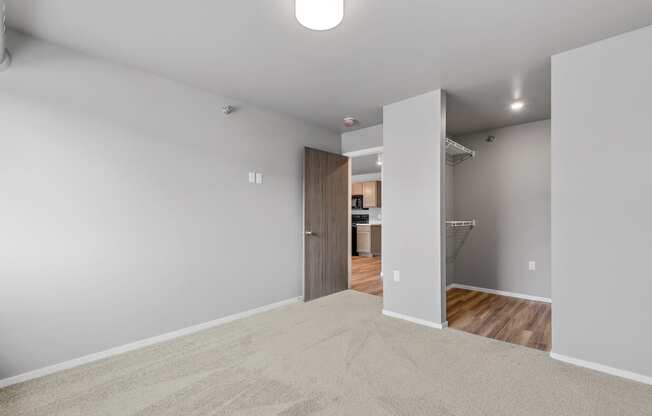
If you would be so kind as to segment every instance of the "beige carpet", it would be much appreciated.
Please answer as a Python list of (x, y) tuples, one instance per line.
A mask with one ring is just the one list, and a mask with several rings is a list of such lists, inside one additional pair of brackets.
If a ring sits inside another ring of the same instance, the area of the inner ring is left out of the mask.
[(307, 304), (297, 304), (172, 341), (8, 388), (0, 391), (0, 416), (37, 415), (184, 415), (492, 415), (600, 416), (652, 415), (652, 387), (560, 363), (540, 352), (451, 330), (440, 331), (381, 316), (381, 298), (349, 291)]

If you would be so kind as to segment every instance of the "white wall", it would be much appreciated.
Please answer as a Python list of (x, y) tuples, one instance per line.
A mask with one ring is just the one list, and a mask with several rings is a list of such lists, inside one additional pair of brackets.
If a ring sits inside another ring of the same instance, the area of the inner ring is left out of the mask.
[[(302, 295), (302, 157), (304, 145), (340, 152), (340, 136), (277, 114), (261, 110), (138, 71), (128, 69), (15, 34), (9, 40), (15, 59), (9, 71), (0, 74), (0, 317), (0, 379), (59, 362), (264, 305)], [(254, 169), (265, 174), (264, 186), (249, 185), (246, 174)], [(220, 110), (225, 103), (236, 104), (240, 110), (225, 118)]]
[(652, 109), (652, 25), (643, 29), (554, 56), (552, 60), (552, 264), (553, 328), (553, 352), (559, 354), (644, 375), (652, 384), (652, 333), (652, 275), (650, 265), (652, 245), (652, 194), (651, 140)]
[(358, 183), (372, 181), (382, 181), (382, 174), (383, 173), (380, 172), (376, 173), (368, 174), (356, 175), (352, 175), (351, 179), (352, 183)]
[(383, 128), (382, 124), (377, 125), (366, 128), (348, 132), (342, 133), (341, 138), (341, 144), (342, 152), (346, 153), (359, 150), (383, 146)]
[(381, 170), (381, 166), (378, 165), (378, 160), (379, 154), (373, 154), (369, 155), (354, 157), (350, 159), (352, 175), (354, 176), (372, 174), (380, 174)]
[[(550, 121), (546, 120), (467, 135), (459, 138), (460, 143), (476, 151), (477, 156), (454, 167), (454, 203), (456, 220), (477, 220), (477, 225), (470, 233), (455, 262), (455, 283), (549, 298), (550, 294)], [(536, 271), (528, 270), (528, 261), (536, 261)], [(487, 142), (486, 138), (491, 135), (497, 139), (492, 143)]]
[[(382, 266), (384, 273), (384, 308), (387, 312), (404, 315), (437, 324), (443, 323), (445, 316), (445, 276), (445, 259), (442, 255), (442, 223), (443, 203), (442, 194), (444, 165), (443, 140), (445, 133), (445, 92), (438, 90), (384, 107), (383, 141), (384, 145), (383, 180), (383, 251)], [(393, 271), (400, 271), (400, 283), (393, 280)]]

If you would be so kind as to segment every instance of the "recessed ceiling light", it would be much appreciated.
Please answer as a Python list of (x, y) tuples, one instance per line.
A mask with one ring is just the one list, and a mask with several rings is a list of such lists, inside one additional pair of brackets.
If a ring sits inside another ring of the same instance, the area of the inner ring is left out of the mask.
[(511, 110), (514, 111), (519, 111), (523, 109), (525, 105), (526, 104), (522, 101), (514, 101), (510, 106)]
[(344, 16), (344, 0), (295, 0), (295, 12), (297, 20), (305, 27), (313, 30), (322, 31), (332, 29), (339, 25), (342, 21)]

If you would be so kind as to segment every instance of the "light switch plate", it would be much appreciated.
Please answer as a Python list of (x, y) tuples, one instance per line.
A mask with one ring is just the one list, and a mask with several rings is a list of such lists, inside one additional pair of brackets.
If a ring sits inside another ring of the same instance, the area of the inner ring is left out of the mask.
[(256, 173), (256, 175), (255, 180), (256, 184), (262, 184), (263, 182), (263, 174), (261, 173)]
[(528, 266), (529, 270), (531, 271), (535, 271), (536, 269), (536, 261), (529, 261)]
[(393, 278), (395, 282), (400, 282), (400, 272), (397, 270), (396, 269), (393, 273)]
[(249, 172), (249, 176), (248, 177), (249, 183), (255, 183), (256, 179), (256, 173), (254, 172)]

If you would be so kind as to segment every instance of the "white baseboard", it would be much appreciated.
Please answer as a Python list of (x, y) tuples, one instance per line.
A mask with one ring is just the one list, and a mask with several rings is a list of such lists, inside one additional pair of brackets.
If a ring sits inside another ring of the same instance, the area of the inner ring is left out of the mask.
[(231, 315), (207, 322), (149, 338), (125, 345), (113, 348), (74, 359), (0, 380), (0, 388), (2, 388), (62, 371), (131, 351), (195, 333), (203, 330), (215, 327), (244, 318), (302, 301), (302, 296), (289, 299)]
[(604, 365), (570, 357), (551, 352), (550, 357), (557, 360), (570, 364), (586, 368), (611, 375), (631, 380), (650, 385), (652, 385), (652, 377), (647, 376), (611, 367)]
[(398, 313), (393, 312), (386, 310), (382, 310), (383, 315), (390, 317), (405, 320), (417, 324), (437, 329), (443, 329), (448, 327), (448, 322), (441, 323), (437, 323), (421, 319)]
[(448, 285), (447, 289), (457, 288), (487, 293), (504, 296), (522, 299), (528, 300), (548, 303), (552, 303), (552, 300), (549, 298), (517, 293), (497, 290), (478, 287), (467, 285), (459, 284), (453, 283), (455, 284)]

